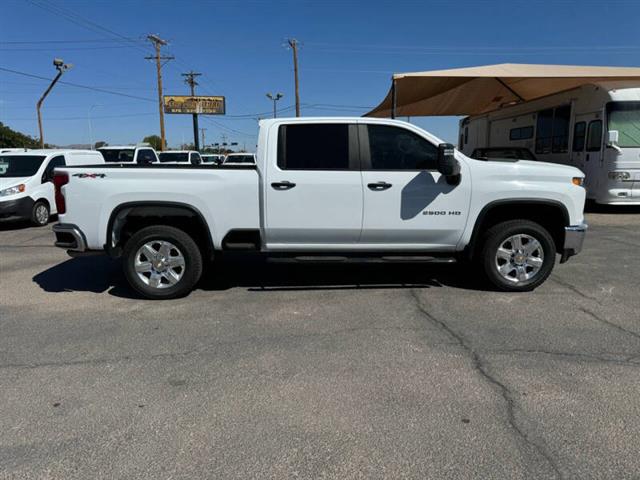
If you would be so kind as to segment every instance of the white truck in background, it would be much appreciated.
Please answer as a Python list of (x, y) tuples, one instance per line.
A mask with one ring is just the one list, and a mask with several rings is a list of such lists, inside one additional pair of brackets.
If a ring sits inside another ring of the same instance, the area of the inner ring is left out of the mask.
[(496, 147), (501, 148), (517, 147), (528, 148), (538, 160), (574, 166), (584, 172), (587, 198), (601, 204), (620, 205), (640, 205), (640, 88), (637, 81), (609, 81), (586, 85), (539, 99), (504, 107), (489, 113), (463, 118), (460, 123), (459, 147), (464, 154), (470, 155), (477, 149)]
[(132, 145), (124, 145), (104, 146), (97, 149), (103, 156), (106, 163), (142, 164), (152, 164), (159, 163), (158, 155), (150, 144), (142, 143), (144, 144)]
[(520, 160), (492, 161), (471, 159), (415, 125), (393, 120), (362, 118), (301, 118), (261, 120), (256, 165), (213, 166), (205, 165), (112, 165), (57, 169), (55, 179), (60, 223), (54, 226), (56, 244), (73, 255), (103, 253), (122, 258), (125, 276), (133, 288), (146, 298), (163, 299), (185, 295), (193, 289), (201, 276), (203, 263), (227, 251), (253, 251), (273, 259), (303, 262), (331, 261), (442, 262), (468, 261), (477, 263), (493, 286), (504, 291), (528, 291), (538, 286), (549, 276), (559, 253), (563, 262), (580, 251), (585, 233), (583, 174), (574, 167)]

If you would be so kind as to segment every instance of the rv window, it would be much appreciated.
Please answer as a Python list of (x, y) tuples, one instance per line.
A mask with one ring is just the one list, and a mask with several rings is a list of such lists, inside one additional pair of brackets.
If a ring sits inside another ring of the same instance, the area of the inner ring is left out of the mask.
[(554, 115), (553, 128), (552, 151), (554, 153), (566, 153), (568, 150), (569, 128), (571, 107), (567, 105), (555, 109)]
[(537, 126), (536, 130), (537, 132), (535, 146), (535, 154), (544, 154), (551, 153), (553, 130), (553, 109), (548, 109), (542, 111), (537, 114)]
[(465, 127), (464, 140), (464, 141), (465, 146), (468, 142), (468, 127)]
[(584, 151), (585, 142), (586, 134), (586, 122), (582, 121), (576, 123), (574, 129), (574, 133), (572, 150), (575, 152), (580, 152)]
[(617, 130), (619, 134), (618, 146), (623, 148), (628, 147), (640, 147), (640, 102), (634, 101), (627, 101), (623, 102), (612, 102), (607, 105), (608, 121), (608, 130)]
[(533, 138), (534, 129), (533, 126), (528, 126), (526, 127), (522, 127), (514, 128), (510, 130), (510, 140), (514, 141), (517, 140), (524, 140)]
[(594, 120), (589, 123), (588, 129), (587, 142), (587, 146), (586, 151), (591, 152), (600, 151), (602, 142), (602, 120)]

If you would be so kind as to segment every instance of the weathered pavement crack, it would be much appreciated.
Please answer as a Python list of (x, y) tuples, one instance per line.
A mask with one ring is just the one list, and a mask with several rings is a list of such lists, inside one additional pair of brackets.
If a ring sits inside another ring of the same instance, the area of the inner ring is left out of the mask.
[(525, 445), (533, 450), (544, 459), (554, 472), (557, 478), (562, 479), (563, 476), (556, 462), (544, 446), (540, 445), (527, 434), (518, 424), (515, 416), (516, 404), (513, 393), (507, 386), (491, 374), (488, 367), (479, 354), (465, 337), (453, 329), (444, 321), (437, 318), (427, 310), (416, 291), (412, 289), (410, 292), (419, 310), (428, 321), (449, 335), (455, 342), (459, 346), (470, 356), (474, 370), (488, 383), (499, 392), (505, 403), (507, 414), (507, 421), (509, 425)]
[[(591, 310), (585, 307), (579, 307), (579, 310), (593, 318), (595, 320), (599, 322), (623, 333), (634, 337), (640, 340), (640, 333), (635, 332), (611, 321), (605, 319)], [(583, 298), (598, 303), (600, 299), (586, 294), (569, 283), (559, 279), (554, 276), (552, 280), (564, 287), (569, 289)]]

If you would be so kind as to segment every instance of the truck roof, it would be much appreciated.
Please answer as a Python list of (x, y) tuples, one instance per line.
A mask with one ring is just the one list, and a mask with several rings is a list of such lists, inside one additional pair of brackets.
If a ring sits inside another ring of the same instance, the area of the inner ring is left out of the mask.
[(6, 154), (11, 153), (11, 155), (25, 156), (32, 155), (41, 155), (64, 154), (100, 154), (96, 150), (76, 149), (34, 149), (25, 151), (23, 150), (20, 151), (4, 152)]

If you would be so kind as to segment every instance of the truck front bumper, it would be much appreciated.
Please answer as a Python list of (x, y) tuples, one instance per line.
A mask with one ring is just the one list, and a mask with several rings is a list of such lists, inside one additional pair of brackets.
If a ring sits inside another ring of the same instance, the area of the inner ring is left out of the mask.
[(73, 256), (75, 254), (81, 254), (87, 252), (87, 245), (85, 236), (81, 230), (75, 225), (71, 224), (58, 223), (51, 227), (56, 237), (55, 246), (66, 249), (69, 254)]
[(582, 249), (584, 240), (588, 227), (587, 223), (578, 225), (565, 227), (565, 239), (560, 263), (566, 262), (570, 257), (578, 254)]
[(34, 201), (31, 197), (27, 196), (13, 200), (4, 200), (0, 201), (0, 218), (18, 218), (27, 219), (31, 218)]

